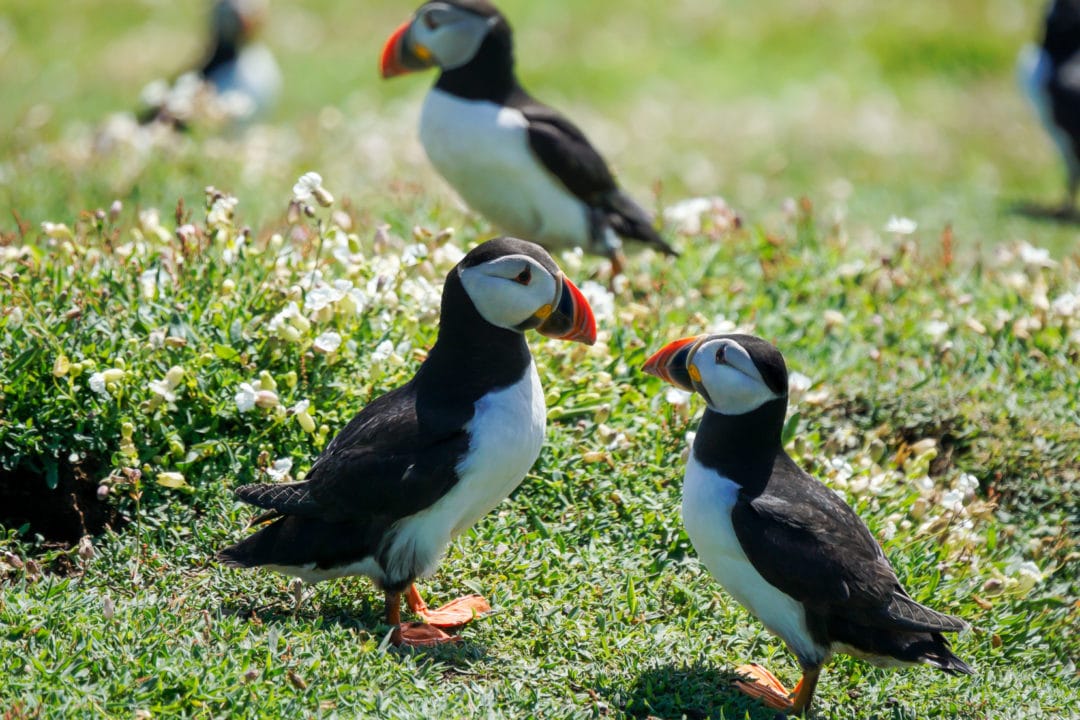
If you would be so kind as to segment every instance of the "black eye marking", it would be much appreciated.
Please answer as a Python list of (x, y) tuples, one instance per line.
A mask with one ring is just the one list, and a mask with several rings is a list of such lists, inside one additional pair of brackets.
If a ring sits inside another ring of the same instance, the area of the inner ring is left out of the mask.
[(427, 12), (421, 17), (426, 27), (430, 30), (436, 30), (439, 26), (439, 21), (435, 16), (435, 12)]
[(531, 281), (531, 270), (529, 266), (526, 266), (518, 275), (513, 278), (514, 281), (522, 285), (529, 285)]

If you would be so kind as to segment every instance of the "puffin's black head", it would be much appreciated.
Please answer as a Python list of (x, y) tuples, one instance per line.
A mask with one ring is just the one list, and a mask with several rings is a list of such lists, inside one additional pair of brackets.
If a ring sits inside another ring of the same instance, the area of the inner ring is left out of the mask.
[(496, 327), (519, 332), (535, 329), (542, 334), (559, 339), (576, 341), (591, 345), (596, 341), (595, 321), (591, 307), (581, 292), (562, 272), (547, 252), (534, 243), (508, 237), (500, 237), (481, 244), (468, 253), (450, 273), (456, 276), (469, 300), (483, 319)]
[(1043, 44), (1046, 51), (1055, 64), (1059, 65), (1064, 63), (1080, 49), (1080, 0), (1054, 0), (1051, 5), (1047, 14)]
[(788, 379), (786, 365), (782, 355), (776, 347), (761, 338), (742, 334), (693, 336), (672, 342), (653, 355), (644, 366), (644, 371), (685, 390), (701, 394), (712, 410), (724, 415), (740, 415), (752, 412), (765, 404), (788, 396)]
[(264, 23), (267, 12), (267, 0), (216, 0), (211, 17), (212, 32), (216, 42), (239, 48), (253, 38)]
[(384, 45), (380, 62), (380, 71), (383, 79), (435, 66), (445, 71), (462, 67), (471, 61), (489, 36), (500, 40), (507, 54), (512, 53), (511, 28), (497, 8), (486, 0), (433, 0), (421, 6), (412, 17), (393, 32)]

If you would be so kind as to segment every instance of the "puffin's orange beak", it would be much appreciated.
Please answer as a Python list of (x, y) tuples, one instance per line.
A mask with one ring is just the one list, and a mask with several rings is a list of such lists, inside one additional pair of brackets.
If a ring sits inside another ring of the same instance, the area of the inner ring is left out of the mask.
[(382, 51), (380, 61), (380, 73), (384, 79), (428, 68), (434, 65), (436, 61), (431, 52), (425, 47), (409, 39), (409, 31), (414, 20), (410, 18), (393, 32), (387, 40)]
[(398, 27), (388, 38), (382, 50), (380, 62), (380, 72), (383, 79), (394, 77), (411, 71), (402, 64), (402, 48), (404, 37), (411, 25), (411, 19)]
[(536, 327), (537, 331), (546, 336), (562, 340), (575, 341), (590, 345), (595, 343), (597, 335), (594, 315), (591, 306), (578, 288), (566, 276), (561, 276), (562, 286), (556, 306), (544, 320)]
[(649, 358), (643, 368), (644, 372), (655, 376), (686, 391), (694, 392), (695, 390), (688, 361), (694, 344), (703, 337), (699, 335), (680, 339), (666, 345)]

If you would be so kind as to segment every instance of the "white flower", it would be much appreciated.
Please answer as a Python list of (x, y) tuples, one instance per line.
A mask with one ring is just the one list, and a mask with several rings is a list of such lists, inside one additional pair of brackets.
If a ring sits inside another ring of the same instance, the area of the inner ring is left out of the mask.
[(287, 478), (293, 466), (293, 460), (290, 458), (282, 458), (275, 461), (266, 471), (275, 482), (279, 482)]
[(235, 396), (235, 401), (238, 408), (241, 413), (245, 413), (249, 412), (255, 408), (256, 398), (256, 391), (251, 384), (246, 382), (240, 384), (240, 389)]
[(329, 354), (337, 351), (342, 343), (342, 338), (340, 334), (334, 331), (328, 331), (318, 336), (313, 343), (313, 348), (317, 351)]
[(1072, 317), (1080, 314), (1080, 296), (1071, 292), (1067, 292), (1055, 298), (1051, 305), (1051, 309), (1055, 315), (1062, 317)]
[(386, 362), (394, 352), (394, 344), (389, 340), (383, 340), (370, 355), (371, 361), (374, 364), (381, 364)]
[(949, 323), (939, 320), (933, 320), (928, 322), (924, 326), (924, 330), (933, 340), (938, 340), (945, 336), (951, 329)]
[(302, 203), (308, 203), (313, 200), (325, 208), (333, 204), (333, 197), (322, 185), (323, 180), (320, 174), (315, 172), (308, 172), (301, 176), (293, 188), (293, 196), (295, 201)]
[(812, 387), (813, 381), (808, 376), (796, 371), (789, 374), (789, 392), (793, 394), (797, 394), (805, 392)]
[(346, 295), (346, 290), (336, 286), (334, 287), (322, 284), (309, 291), (305, 297), (304, 311), (307, 313), (316, 313), (332, 304), (336, 303), (343, 299)]
[(899, 235), (909, 235), (914, 233), (917, 228), (917, 223), (912, 219), (903, 217), (891, 216), (885, 227), (885, 231)]
[(693, 393), (674, 387), (668, 387), (665, 393), (665, 400), (671, 405), (677, 407), (684, 407), (688, 404)]
[(1035, 563), (1028, 561), (1021, 563), (1014, 569), (1015, 577), (1017, 584), (1017, 590), (1022, 593), (1027, 593), (1043, 580), (1043, 574)]
[(1050, 258), (1050, 254), (1048, 250), (1030, 245), (1029, 243), (1023, 242), (1018, 246), (1018, 255), (1023, 264), (1030, 267), (1038, 267), (1049, 268), (1054, 267), (1057, 263)]
[(101, 372), (95, 372), (90, 377), (88, 383), (91, 390), (105, 397), (109, 397), (109, 393), (106, 387), (106, 382), (104, 374)]
[(614, 296), (606, 287), (592, 280), (588, 280), (581, 284), (580, 290), (592, 308), (594, 315), (597, 320), (609, 321), (613, 319), (615, 314), (615, 303)]
[(403, 267), (411, 267), (416, 265), (421, 261), (427, 258), (428, 252), (427, 246), (421, 243), (407, 245), (402, 252), (401, 259)]
[(214, 200), (207, 214), (207, 225), (217, 229), (231, 227), (235, 209), (239, 202), (238, 198), (228, 195), (221, 195)]
[(177, 398), (173, 391), (175, 386), (170, 383), (166, 378), (162, 380), (152, 381), (149, 386), (151, 391), (168, 402), (173, 402)]
[(942, 494), (940, 501), (941, 506), (947, 510), (954, 512), (959, 512), (963, 510), (963, 493), (955, 489), (951, 489)]

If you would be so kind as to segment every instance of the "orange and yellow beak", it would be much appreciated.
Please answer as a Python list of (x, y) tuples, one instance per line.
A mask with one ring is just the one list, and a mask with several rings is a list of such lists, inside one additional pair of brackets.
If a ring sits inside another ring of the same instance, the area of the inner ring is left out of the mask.
[(560, 275), (560, 291), (554, 306), (544, 306), (534, 317), (541, 322), (535, 327), (538, 332), (546, 336), (562, 340), (582, 342), (587, 345), (594, 345), (597, 335), (594, 315), (590, 305), (579, 289), (566, 276)]
[(696, 390), (693, 382), (700, 379), (697, 369), (689, 362), (696, 343), (704, 337), (700, 335), (680, 339), (666, 345), (649, 358), (643, 368), (644, 372), (655, 376), (681, 389), (692, 392)]
[(411, 18), (396, 29), (389, 37), (383, 47), (380, 59), (380, 75), (385, 79), (394, 77), (430, 67), (435, 64), (433, 56), (427, 48), (411, 41), (409, 34), (414, 19)]

